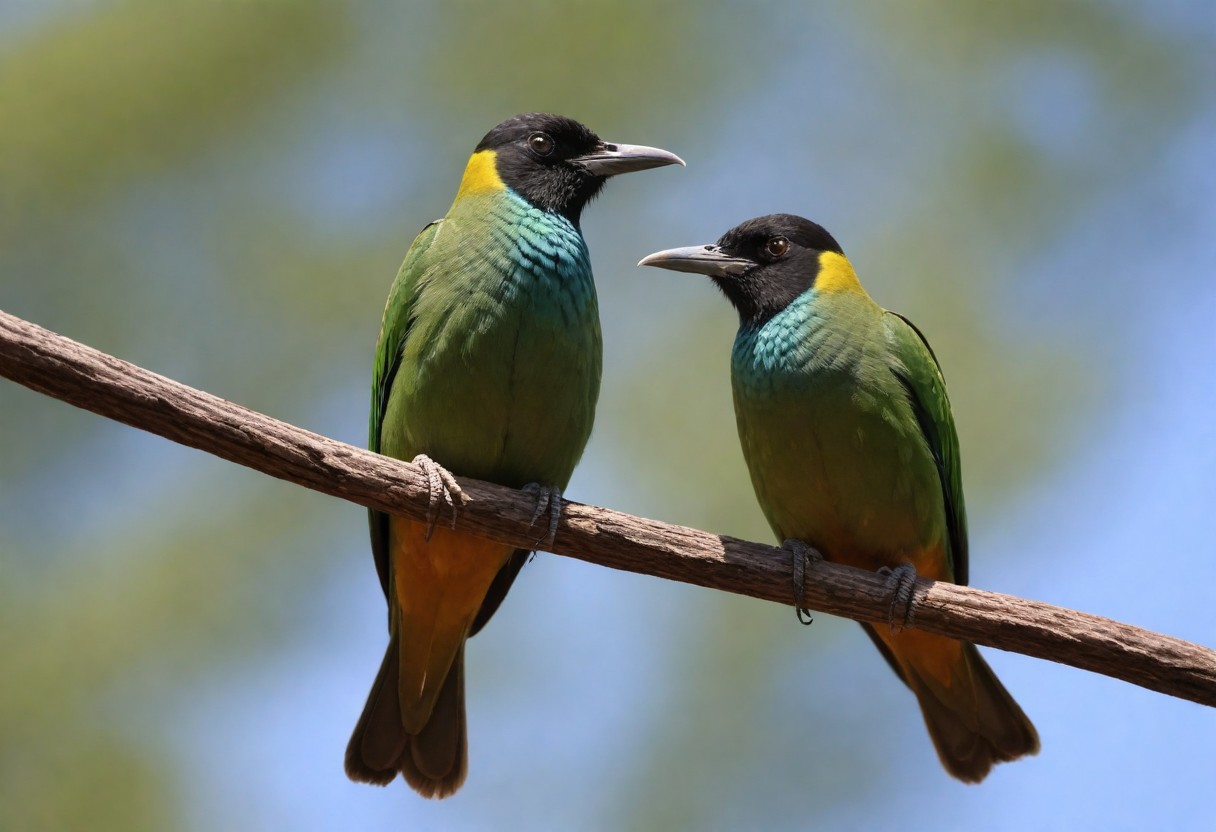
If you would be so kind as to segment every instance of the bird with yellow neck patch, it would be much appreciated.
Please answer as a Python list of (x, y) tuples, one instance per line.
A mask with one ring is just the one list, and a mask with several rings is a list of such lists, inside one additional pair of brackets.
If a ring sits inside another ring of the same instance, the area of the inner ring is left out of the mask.
[[(640, 264), (708, 275), (738, 311), (740, 322), (732, 353), (732, 383), (739, 436), (758, 500), (774, 532), (802, 559), (807, 543), (830, 561), (872, 570), (913, 567), (920, 576), (963, 584), (968, 581), (968, 546), (958, 441), (942, 374), (927, 341), (907, 319), (879, 307), (862, 287), (837, 241), (823, 227), (795, 215), (776, 214), (750, 220), (725, 233), (716, 244), (662, 251), (645, 257)], [(915, 695), (941, 762), (950, 774), (968, 783), (981, 781), (995, 764), (1038, 752), (1037, 731), (972, 644), (932, 634), (862, 624), (884, 657)]]
[(496, 611), (530, 552), (434, 525), (443, 504), (456, 511), (461, 492), (449, 469), (466, 476), (536, 492), (536, 520), (550, 518), (537, 543), (553, 538), (561, 506), (561, 495), (589, 438), (600, 384), (601, 333), (588, 250), (580, 229), (581, 211), (613, 175), (684, 162), (666, 150), (605, 142), (584, 125), (563, 116), (528, 112), (497, 125), (475, 148), (449, 212), (417, 236), (391, 288), (378, 341), (373, 381), (369, 441), (371, 450), (420, 464), (428, 474), (432, 500), (428, 524), (370, 511), (372, 548), (389, 609), (389, 642), (384, 660), (346, 752), (346, 772), (354, 780), (384, 785), (401, 775), (420, 795), (443, 798), (455, 792), (466, 778), (467, 756), (463, 652), (466, 639), (479, 631)]

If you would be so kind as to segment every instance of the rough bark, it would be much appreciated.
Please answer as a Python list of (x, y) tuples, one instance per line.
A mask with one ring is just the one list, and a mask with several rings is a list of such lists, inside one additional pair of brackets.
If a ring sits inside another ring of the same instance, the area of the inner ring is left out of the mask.
[[(140, 368), (0, 311), (0, 375), (63, 401), (284, 480), (375, 509), (424, 520), (428, 503), (427, 481), (418, 467), (312, 433)], [(918, 579), (913, 590), (910, 608), (893, 611), (905, 625), (1100, 673), (1167, 694), (1216, 707), (1216, 652), (1208, 648), (1094, 615), (970, 587)], [(551, 552), (597, 564), (790, 605), (794, 602), (791, 554), (783, 549), (638, 517), (599, 507), (567, 502)], [(804, 603), (812, 609), (887, 626), (897, 592), (897, 578), (818, 560), (807, 566)], [(543, 536), (542, 529), (529, 527), (534, 503), (530, 495), (488, 483), (460, 478), (465, 497), (457, 525), (465, 530), (518, 547), (535, 547)]]

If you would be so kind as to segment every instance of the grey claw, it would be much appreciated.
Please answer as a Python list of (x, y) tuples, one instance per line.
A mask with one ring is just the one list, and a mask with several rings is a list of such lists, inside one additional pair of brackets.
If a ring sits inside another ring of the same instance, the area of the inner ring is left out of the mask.
[(561, 490), (557, 488), (553, 488), (549, 508), (549, 520), (548, 535), (545, 542), (546, 547), (551, 547), (556, 537), (563, 510), (563, 498)]
[(549, 517), (546, 537), (537, 540), (536, 545), (541, 548), (551, 547), (556, 537), (563, 508), (562, 503), (563, 499), (561, 489), (554, 486), (548, 486), (537, 483), (531, 483), (522, 488), (525, 492), (535, 495), (536, 503), (529, 527), (535, 526), (538, 520), (548, 511)]
[(522, 490), (534, 496), (536, 501), (533, 514), (529, 522), (530, 527), (535, 525), (537, 521), (548, 508), (552, 497), (552, 489), (537, 483), (530, 483), (524, 486)]
[(459, 502), (463, 501), (463, 492), (453, 475), (425, 454), (419, 454), (411, 461), (422, 468), (427, 480), (429, 495), (429, 501), (426, 519), (427, 524), (424, 540), (430, 540), (439, 516), (441, 501), (449, 507), (452, 513), (451, 528), (455, 529), (459, 513)]
[(783, 541), (782, 548), (791, 551), (794, 589), (794, 604), (797, 618), (799, 622), (805, 625), (809, 625), (813, 623), (811, 612), (805, 605), (806, 568), (809, 562), (823, 559), (821, 553), (803, 541), (791, 538)]
[(914, 566), (906, 562), (894, 568), (884, 567), (878, 571), (892, 579), (892, 599), (888, 614), (888, 622), (892, 633), (897, 634), (912, 624), (915, 604), (914, 592), (918, 576)]

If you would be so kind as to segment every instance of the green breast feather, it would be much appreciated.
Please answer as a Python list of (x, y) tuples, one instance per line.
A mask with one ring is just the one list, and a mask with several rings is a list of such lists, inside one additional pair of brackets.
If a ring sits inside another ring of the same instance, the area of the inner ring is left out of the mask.
[[(597, 303), (587, 250), (580, 232), (565, 218), (533, 207), (510, 191), (461, 199), (446, 218), (427, 225), (412, 245), (390, 293), (377, 350), (372, 393), (369, 448), (405, 460), (423, 452), (454, 473), (517, 487), (533, 482), (565, 487), (590, 435), (601, 375), (602, 347)], [(386, 578), (387, 515), (370, 511), (373, 548), (383, 584)]]
[(805, 539), (831, 553), (833, 549), (874, 569), (905, 554), (943, 543), (955, 580), (966, 581), (966, 530), (959, 471), (957, 440), (941, 373), (927, 345), (912, 326), (895, 314), (884, 312), (865, 296), (809, 293), (763, 325), (740, 330), (732, 355), (732, 374), (740, 438), (760, 503), (777, 536)]

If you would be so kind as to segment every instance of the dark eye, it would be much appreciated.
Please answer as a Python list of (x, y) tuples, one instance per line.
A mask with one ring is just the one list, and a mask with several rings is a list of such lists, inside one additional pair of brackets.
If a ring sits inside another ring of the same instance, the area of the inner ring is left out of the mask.
[(554, 146), (554, 141), (548, 134), (537, 132), (528, 137), (528, 144), (531, 150), (542, 156), (546, 156), (553, 152)]
[(782, 236), (778, 236), (769, 239), (765, 246), (765, 250), (768, 255), (774, 258), (778, 258), (783, 256), (788, 252), (790, 245), (788, 239)]

